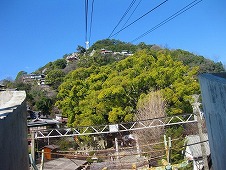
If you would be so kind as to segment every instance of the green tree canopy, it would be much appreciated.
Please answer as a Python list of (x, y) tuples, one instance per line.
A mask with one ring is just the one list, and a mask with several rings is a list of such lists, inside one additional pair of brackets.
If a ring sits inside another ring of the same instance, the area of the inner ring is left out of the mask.
[(161, 90), (167, 101), (167, 110), (168, 114), (173, 114), (184, 113), (192, 110), (188, 101), (190, 95), (199, 91), (198, 81), (196, 81), (197, 67), (191, 68), (178, 61), (176, 63), (170, 55), (159, 52), (156, 58), (154, 57), (146, 51), (141, 51), (116, 63), (100, 67), (92, 66), (88, 68), (80, 68), (70, 73), (66, 76), (65, 80), (59, 88), (57, 106), (62, 109), (64, 115), (69, 116), (69, 123), (71, 126), (96, 124), (112, 122), (127, 121), (131, 121), (136, 110), (137, 103), (140, 96), (147, 93), (152, 90)]
[(15, 81), (19, 82), (17, 81), (22, 81), (21, 78), (22, 80), (22, 76), (27, 74), (27, 72), (23, 71), (22, 71), (18, 72), (18, 73), (15, 80)]
[(67, 63), (65, 59), (59, 59), (55, 61), (54, 61), (53, 65), (54, 63), (54, 69), (64, 69), (66, 67)]
[(52, 84), (50, 85), (55, 89), (57, 89), (60, 84), (62, 83), (64, 76), (65, 78), (65, 74), (62, 70), (58, 69), (55, 69), (53, 70), (52, 70), (47, 74), (46, 79), (45, 79), (48, 84)]

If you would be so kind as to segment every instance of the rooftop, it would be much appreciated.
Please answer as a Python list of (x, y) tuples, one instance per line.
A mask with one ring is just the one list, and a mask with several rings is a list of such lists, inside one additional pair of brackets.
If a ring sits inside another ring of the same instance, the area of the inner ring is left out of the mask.
[(31, 127), (43, 126), (50, 125), (56, 125), (62, 123), (58, 121), (53, 119), (40, 119), (38, 118), (33, 120), (27, 123), (29, 124), (26, 126)]

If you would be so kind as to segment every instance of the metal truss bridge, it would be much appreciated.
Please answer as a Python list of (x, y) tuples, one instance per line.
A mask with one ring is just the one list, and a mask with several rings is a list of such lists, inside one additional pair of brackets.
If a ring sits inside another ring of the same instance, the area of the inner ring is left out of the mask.
[(197, 122), (197, 116), (193, 114), (184, 114), (182, 115), (177, 115), (169, 117), (163, 117), (151, 119), (135, 121), (133, 122), (127, 122), (115, 124), (106, 125), (88, 126), (75, 127), (73, 128), (55, 129), (37, 130), (33, 131), (35, 140), (36, 139), (48, 138), (63, 137), (69, 137), (85, 135), (94, 135), (107, 134), (114, 133), (131, 131), (147, 129), (151, 128), (168, 126), (180, 124), (191, 123)]

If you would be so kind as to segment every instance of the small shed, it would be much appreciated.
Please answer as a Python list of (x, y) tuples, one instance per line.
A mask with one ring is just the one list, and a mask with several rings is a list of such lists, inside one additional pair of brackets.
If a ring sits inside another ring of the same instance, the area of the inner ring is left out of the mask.
[(44, 151), (44, 155), (45, 159), (50, 160), (53, 158), (57, 158), (57, 155), (53, 153), (56, 153), (59, 148), (59, 146), (55, 145), (47, 145), (43, 147)]

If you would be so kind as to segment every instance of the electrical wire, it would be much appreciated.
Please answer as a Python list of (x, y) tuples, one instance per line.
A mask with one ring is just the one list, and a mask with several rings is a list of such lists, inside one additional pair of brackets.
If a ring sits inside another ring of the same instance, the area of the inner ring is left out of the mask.
[[(89, 150), (78, 150), (75, 152), (80, 153), (95, 152), (106, 152), (115, 151), (115, 148), (110, 148), (108, 149)], [(164, 144), (164, 142), (157, 142), (155, 143), (151, 143), (147, 144), (139, 145), (140, 148), (143, 148), (147, 146), (153, 146), (157, 145)], [(120, 147), (120, 150), (127, 150), (136, 148), (136, 146), (128, 146), (130, 147), (126, 146), (128, 147)], [(74, 153), (74, 151), (56, 151), (59, 153)], [(170, 141), (175, 141), (182, 140), (181, 138), (175, 138), (177, 139), (173, 139)], [(193, 143), (196, 144), (198, 143)], [(191, 145), (186, 145), (189, 146)], [(205, 140), (204, 142), (206, 142)]]
[(93, 15), (94, 7), (94, 0), (92, 0), (92, 4), (91, 15), (90, 25), (89, 36), (89, 43), (90, 43), (92, 31)]
[(88, 0), (85, 0), (85, 41), (87, 41), (88, 29)]
[(127, 28), (135, 23), (147, 15), (152, 12), (156, 9), (160, 7), (162, 5), (168, 1), (169, 0), (166, 0), (164, 1), (155, 7), (151, 9), (151, 10), (144, 14), (140, 17), (135, 20), (131, 23), (124, 27), (120, 30), (114, 34), (112, 36), (112, 34), (107, 38), (110, 38), (116, 35)]
[[(104, 159), (112, 158), (115, 158), (115, 159), (113, 162), (113, 163), (120, 164), (120, 166), (122, 166), (126, 164), (136, 163), (140, 163), (141, 162), (140, 160), (132, 161), (122, 161), (121, 159), (117, 160), (116, 158), (118, 157), (122, 157), (129, 156), (133, 155), (134, 156), (142, 154), (150, 154), (158, 152), (161, 154), (163, 152), (167, 151), (167, 149), (162, 149), (160, 150), (148, 151), (144, 152), (136, 153), (131, 152), (130, 154), (117, 154), (99, 155), (96, 157)], [(50, 152), (37, 151), (35, 152), (40, 153), (54, 155), (62, 156), (69, 159), (75, 164), (80, 167), (85, 167), (88, 165), (83, 165), (85, 164), (79, 166), (73, 159), (80, 158), (91, 158), (91, 160), (93, 156), (89, 155), (83, 155), (70, 153), (68, 154), (58, 153), (61, 152), (66, 152), (64, 151), (57, 151), (56, 153)], [(165, 154), (161, 155), (149, 158), (149, 160), (159, 160), (161, 158), (165, 157)], [(189, 144), (182, 147), (183, 148), (188, 146), (200, 144), (206, 142), (208, 142), (208, 140), (204, 140), (206, 141), (202, 141)], [(170, 148), (173, 150), (177, 149), (179, 148)], [(143, 163), (147, 161), (145, 160), (143, 160)], [(147, 166), (149, 163), (150, 162), (147, 162)], [(179, 139), (174, 139), (177, 140)], [(112, 164), (112, 161), (111, 162)]]
[(127, 20), (124, 24), (122, 28), (125, 26), (126, 26), (126, 25), (136, 10), (140, 4), (142, 0), (140, 0), (137, 5), (134, 9), (133, 11)]
[(128, 13), (136, 1), (137, 0), (132, 0), (132, 1), (126, 11), (123, 15), (119, 21), (110, 34), (108, 38), (112, 37), (113, 32), (115, 31), (118, 26), (122, 21)]
[(183, 13), (190, 9), (202, 1), (203, 0), (195, 0), (193, 1), (178, 11), (163, 21), (152, 28), (138, 37), (131, 41), (130, 43), (132, 43), (142, 38), (152, 32), (160, 27), (165, 24), (172, 20)]
[[(134, 13), (140, 4), (142, 0), (140, 0), (138, 3), (129, 17), (122, 27), (121, 29), (124, 28)], [(114, 36), (116, 36), (120, 33), (118, 33)]]
[[(74, 154), (76, 153), (69, 151), (58, 151), (55, 153), (45, 152), (43, 153), (47, 153), (53, 155), (68, 156), (80, 158), (84, 158), (93, 157), (89, 155)], [(133, 155), (146, 154), (158, 152), (162, 152), (168, 150), (164, 148), (165, 149), (158, 149), (157, 151), (157, 149), (150, 151), (143, 152), (139, 153), (121, 154), (115, 155), (109, 155), (113, 157), (120, 156), (129, 156)], [(170, 149), (175, 150), (185, 148), (185, 147), (199, 144), (203, 143), (208, 142), (208, 140), (204, 140), (204, 141), (197, 142), (185, 145), (181, 147), (177, 148), (174, 147)], [(108, 155), (104, 156), (97, 156), (101, 158), (106, 158), (110, 156)], [(38, 153), (42, 153), (42, 151), (35, 151)], [(93, 150), (93, 152), (97, 152), (99, 150)], [(106, 149), (106, 151), (110, 151), (108, 150)], [(67, 152), (66, 153), (66, 154), (63, 153)], [(89, 150), (88, 152), (90, 152)]]

